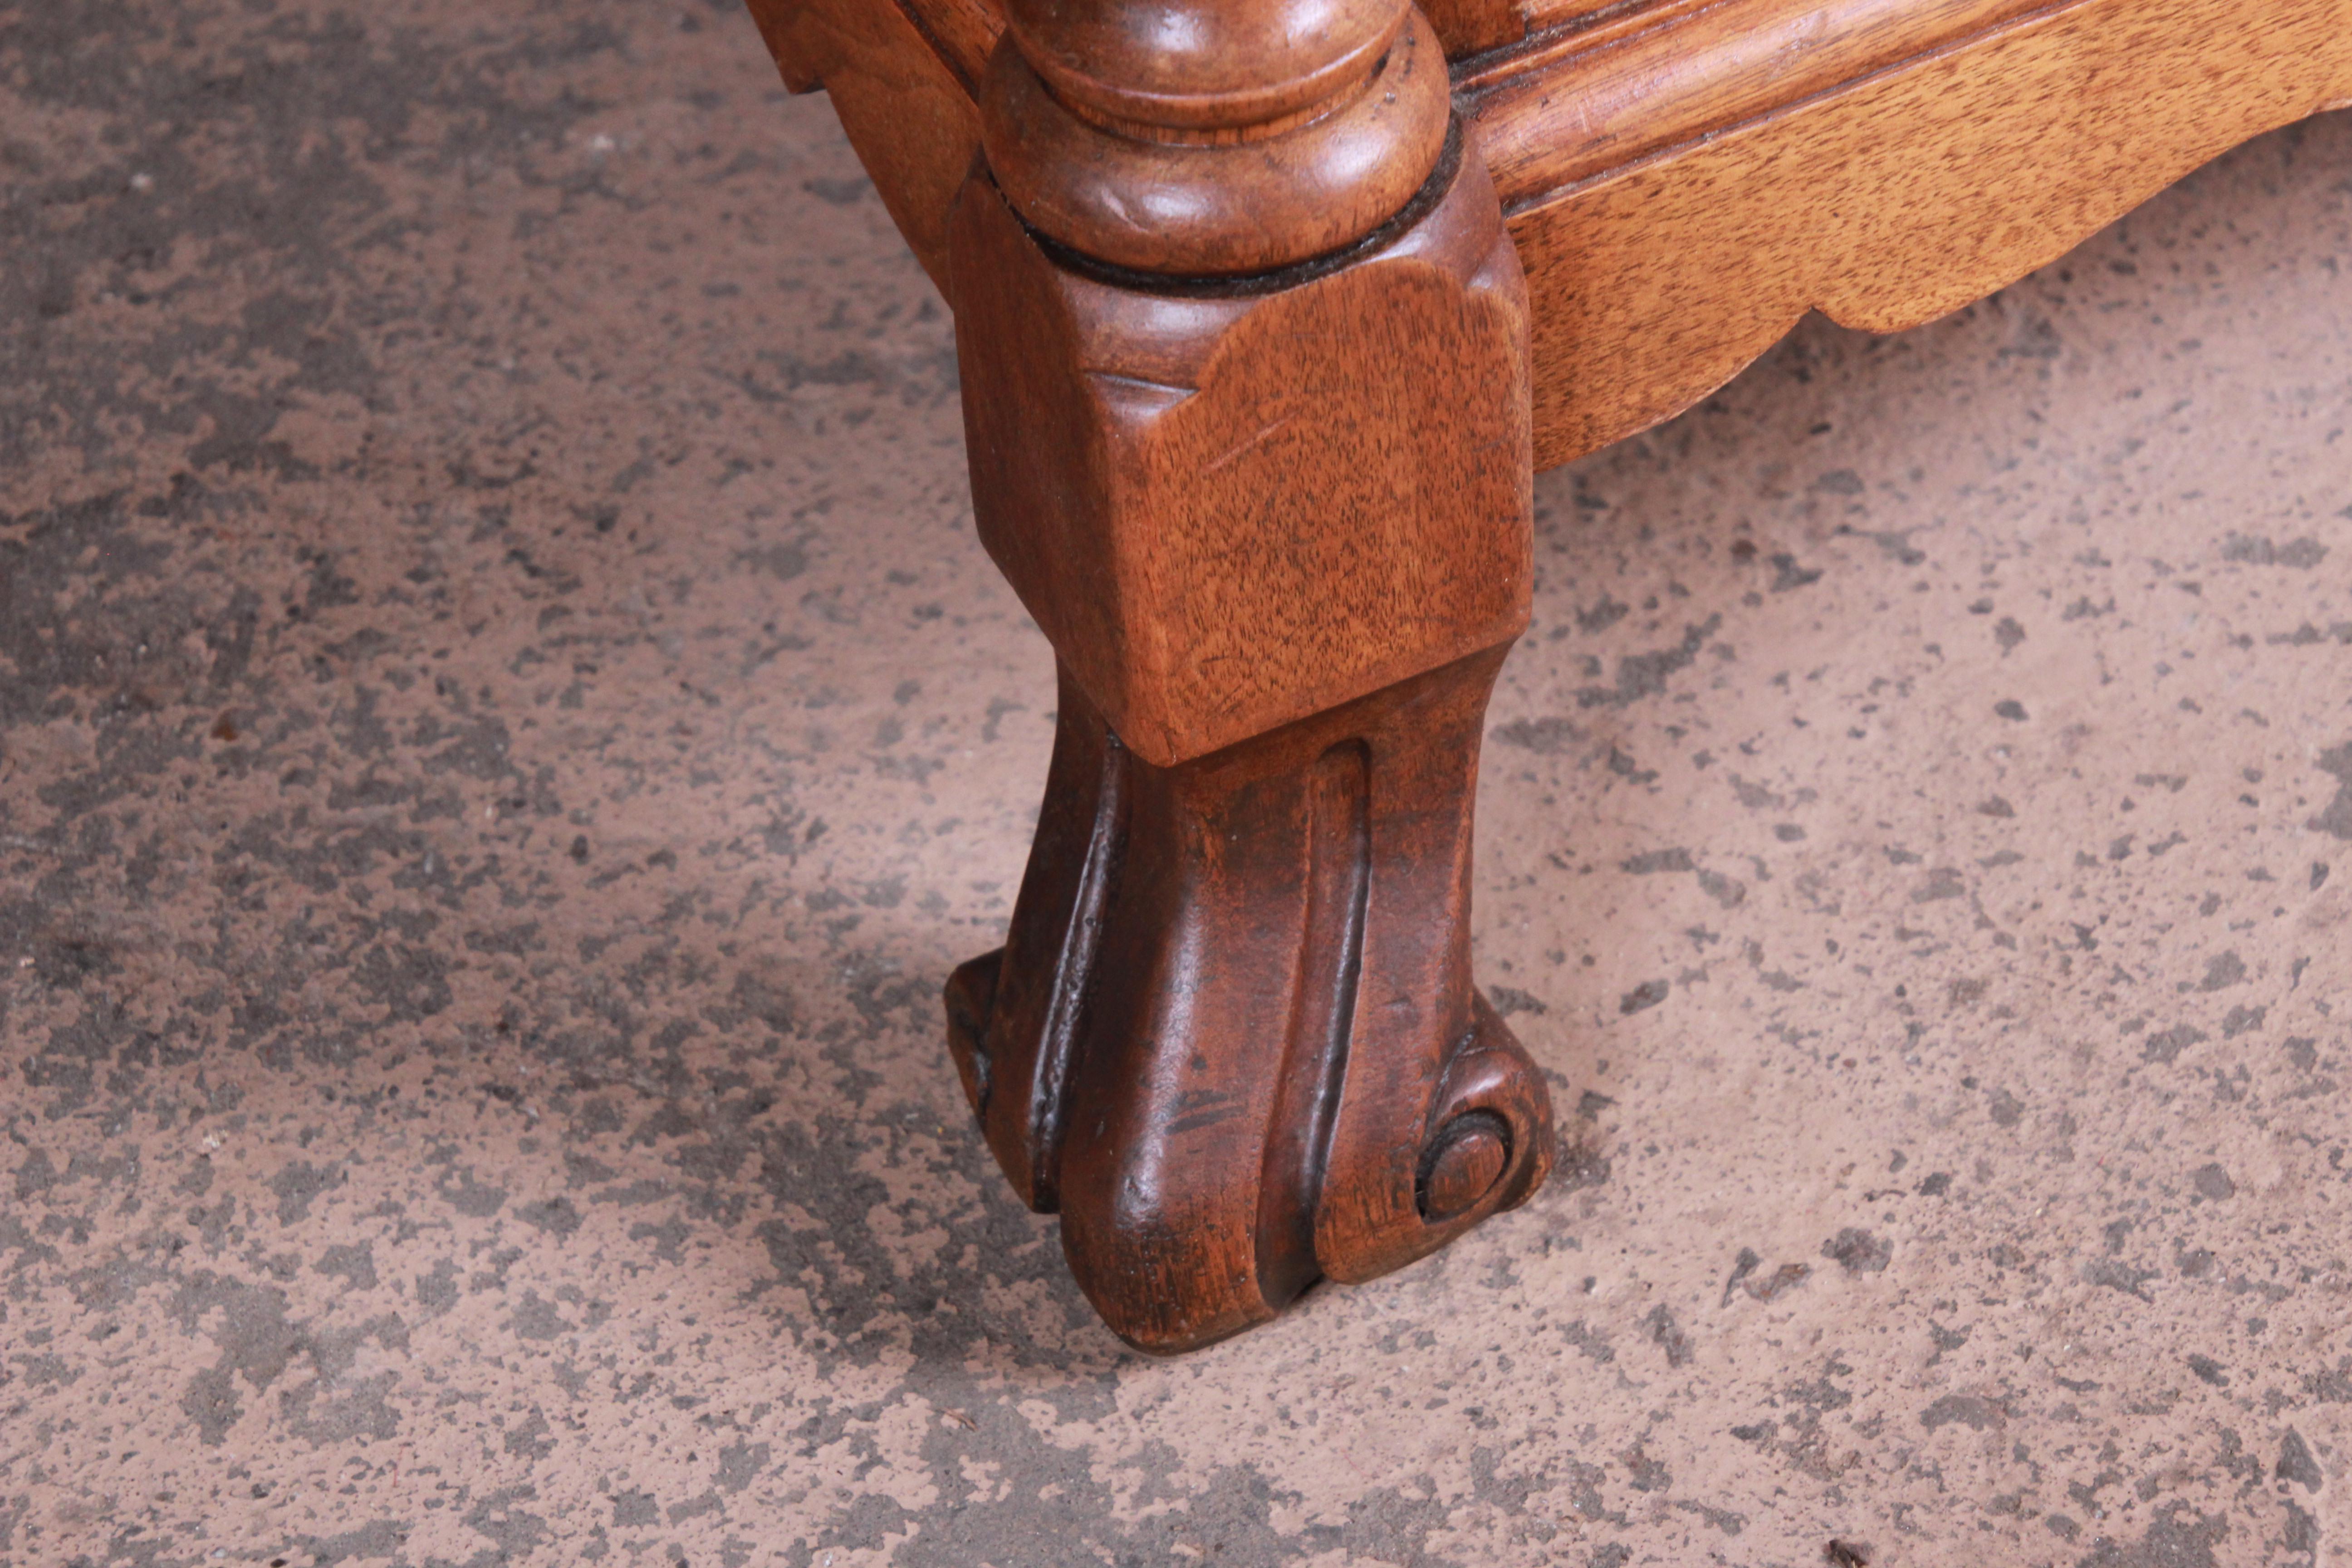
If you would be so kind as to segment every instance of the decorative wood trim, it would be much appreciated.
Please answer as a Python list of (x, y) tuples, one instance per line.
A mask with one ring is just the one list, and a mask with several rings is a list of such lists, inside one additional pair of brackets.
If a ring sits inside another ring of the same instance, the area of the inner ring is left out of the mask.
[[(1727, 380), (1811, 308), (1871, 330), (1897, 331), (1961, 306), (2046, 263), (2203, 162), (2264, 131), (2352, 100), (2352, 0), (1638, 0), (1538, 16), (1564, 25), (1456, 67), (1458, 101), (1492, 166), (1534, 287), (1537, 461), (1554, 465), (1666, 418)], [(961, 18), (925, 38), (895, 8), (863, 0), (751, 0), (790, 81), (826, 75), (885, 200), (935, 278), (944, 279), (945, 207), (978, 147), (978, 123), (960, 76), (994, 24), (986, 0), (921, 0), (929, 15)]]
[[(893, 213), (954, 300), (978, 530), (1060, 658), (1062, 719), (1040, 829), (1005, 949), (960, 969), (947, 991), (951, 1049), (992, 1148), (1024, 1200), (1060, 1213), (1073, 1271), (1115, 1331), (1158, 1352), (1192, 1348), (1270, 1317), (1318, 1277), (1360, 1280), (1417, 1258), (1532, 1192), (1549, 1163), (1549, 1109), (1541, 1076), (1468, 982), (1470, 816), (1486, 694), (1528, 611), (1532, 457), (1556, 463), (1633, 432), (1706, 395), (1812, 309), (1875, 331), (1930, 320), (2041, 266), (2202, 161), (2352, 91), (2352, 0), (1550, 0), (1553, 30), (1462, 61), (1454, 77), (1470, 133), (1451, 128), (1436, 37), (1404, 0), (1018, 0), (1001, 39), (984, 0), (751, 0), (789, 83), (825, 82)], [(1495, 0), (1437, 11), (1500, 40)]]
[[(986, 63), (1006, 25), (1003, 8), (996, 0), (888, 0), (902, 7), (971, 95), (975, 96)], [(1516, 44), (1528, 36), (1530, 23), (1518, 0), (1431, 0), (1422, 6), (1451, 59)], [(1625, 0), (1602, 0), (1602, 7), (1593, 7), (1589, 0), (1559, 0), (1568, 9), (1624, 7)], [(773, 16), (782, 12), (782, 0), (752, 0), (755, 14), (764, 7)], [(1563, 17), (1557, 15), (1546, 16), (1540, 25), (1549, 26)]]
[(1392, 30), (1370, 33), (1344, 59), (1296, 79), (1236, 87), (1223, 97), (1206, 90), (1118, 94), (1097, 86), (1087, 100), (1036, 73), (1015, 35), (997, 48), (982, 86), (982, 145), (995, 183), (1026, 222), (1084, 257), (1142, 273), (1192, 277), (1249, 274), (1291, 266), (1351, 245), (1391, 216), (1424, 184), (1444, 142), (1451, 116), (1444, 61), (1426, 21), (1407, 5), (1397, 8)]
[(1726, 0), (1614, 0), (1611, 4), (1591, 5), (1572, 0), (1559, 11), (1529, 13), (1528, 28), (1515, 45), (1454, 58), (1457, 89), (1487, 88), (1548, 67), (1550, 62), (1643, 33), (1688, 15), (1724, 4)]
[(2352, 0), (2292, 0), (2252, 15), (2242, 0), (2069, 0), (1749, 119), (1601, 171), (1547, 196), (1523, 184), (1510, 222), (1537, 301), (1534, 342), (1538, 465), (1563, 462), (1672, 416), (1729, 379), (1812, 309), (1858, 330), (1898, 331), (1956, 310), (2046, 264), (2205, 162), (2252, 137), (2314, 113), (2352, 87)]

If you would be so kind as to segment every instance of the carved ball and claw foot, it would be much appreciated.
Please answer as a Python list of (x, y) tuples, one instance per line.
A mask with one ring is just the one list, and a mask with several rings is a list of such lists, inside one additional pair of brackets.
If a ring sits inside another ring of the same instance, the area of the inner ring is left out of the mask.
[(1110, 1326), (1131, 1344), (1158, 1353), (1191, 1350), (1272, 1318), (1318, 1278), (1360, 1282), (1419, 1258), (1533, 1192), (1549, 1167), (1550, 1120), (1543, 1078), (1468, 979), (1467, 915), (1472, 800), (1481, 721), (1499, 648), (1175, 767), (1154, 767), (1128, 750), (1066, 675), (1045, 808), (1006, 947), (961, 967), (948, 986), (949, 1037), (965, 1089), (1000, 1164), (1032, 1207), (1062, 1215), (1065, 1248), (1082, 1288)]

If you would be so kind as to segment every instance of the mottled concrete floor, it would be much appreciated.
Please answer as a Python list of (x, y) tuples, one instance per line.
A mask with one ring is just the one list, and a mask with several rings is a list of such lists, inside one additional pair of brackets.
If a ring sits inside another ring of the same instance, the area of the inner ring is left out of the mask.
[(939, 983), (1004, 922), (1046, 758), (1050, 660), (972, 540), (948, 323), (818, 99), (784, 99), (745, 19), (724, 3), (26, 0), (0, 20), (0, 1565), (87, 1563), (1818, 1564), (1833, 1539), (1875, 1563), (2185, 1568), (2352, 1558), (2352, 120), (2320, 121), (2244, 148), (2000, 298), (1891, 342), (1811, 324), (1702, 410), (1542, 481), (1538, 611), (1494, 712), (1477, 888), (1479, 970), (1575, 1113), (1573, 1175), (1440, 1258), (1172, 1364), (1125, 1353), (1068, 1284), (1052, 1226), (1013, 1203), (968, 1124), (940, 1038)]

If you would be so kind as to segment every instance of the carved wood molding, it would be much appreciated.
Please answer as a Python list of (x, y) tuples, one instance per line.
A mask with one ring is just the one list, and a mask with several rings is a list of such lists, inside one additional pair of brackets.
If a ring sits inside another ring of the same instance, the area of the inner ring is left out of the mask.
[[(1560, 463), (1660, 422), (1706, 396), (1815, 309), (1862, 331), (1897, 331), (1957, 310), (2043, 266), (2202, 163), (2254, 136), (2317, 111), (2352, 89), (2352, 0), (2302, 0), (2254, 8), (2239, 0), (2074, 0), (2041, 7), (1734, 123), (1599, 165), (1562, 141), (1546, 163), (1521, 157), (1505, 198), (1535, 303), (1534, 359), (1538, 465)], [(1536, 188), (1564, 174), (1575, 182), (1544, 195)], [(1956, 3), (1935, 8), (1948, 19), (1971, 7)]]
[(2033, 13), (2047, 11), (2077, 0), (1656, 0), (1459, 63), (1454, 69), (1458, 108), (1472, 124), (1509, 211), (1517, 211), (1586, 179), (1621, 169), (1647, 155), (1854, 83)]
[[(2049, 261), (2204, 162), (2254, 135), (2352, 100), (2352, 0), (1740, 0), (1561, 1), (1525, 42), (1456, 63), (1457, 104), (1494, 173), (1533, 288), (1538, 462), (1549, 467), (1647, 426), (1705, 397), (1814, 308), (1854, 327), (1897, 331), (1971, 302)], [(928, 33), (877, 0), (751, 0), (779, 57), (835, 82), (845, 121), (912, 245), (942, 280), (946, 207), (979, 145), (970, 94), (997, 23), (985, 0), (919, 0)]]

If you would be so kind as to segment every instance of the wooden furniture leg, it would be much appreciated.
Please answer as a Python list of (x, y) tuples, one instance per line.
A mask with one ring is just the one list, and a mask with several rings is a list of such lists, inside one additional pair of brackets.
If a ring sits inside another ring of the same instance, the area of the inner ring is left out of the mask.
[(980, 532), (1060, 656), (1061, 726), (1045, 809), (1007, 949), (961, 970), (949, 993), (955, 1055), (992, 1148), (1025, 1199), (1062, 1214), (1072, 1264), (1113, 1327), (1147, 1349), (1181, 1350), (1270, 1316), (1317, 1275), (1358, 1279), (1419, 1256), (1534, 1188), (1549, 1139), (1542, 1084), (1465, 979), (1466, 868), (1479, 715), (1495, 663), (1527, 617), (1530, 456), (1560, 463), (1668, 417), (1723, 383), (1812, 308), (1876, 331), (1927, 321), (2041, 266), (2210, 156), (2352, 94), (2352, 0), (1424, 0), (1425, 17), (1402, 0), (748, 0), (790, 85), (824, 85), (904, 234), (955, 307)]
[(1060, 1215), (1070, 1265), (1111, 1328), (1143, 1350), (1181, 1352), (1269, 1319), (1318, 1277), (1360, 1281), (1422, 1257), (1537, 1187), (1552, 1139), (1543, 1079), (1468, 981), (1471, 812), (1484, 711), (1496, 670), (1528, 616), (1532, 479), (1524, 284), (1492, 184), (1450, 117), (1443, 58), (1425, 20), (1397, 0), (1110, 0), (1079, 15), (1034, 0), (1015, 4), (980, 96), (983, 150), (947, 234), (979, 531), (1060, 657), (1060, 725), (1041, 825), (1006, 948), (960, 969), (948, 992), (952, 1052), (993, 1152), (1026, 1202)]
[(1115, 1330), (1146, 1350), (1186, 1350), (1272, 1316), (1320, 1276), (1361, 1280), (1414, 1259), (1531, 1192), (1548, 1168), (1549, 1111), (1541, 1079), (1468, 980), (1467, 923), (1470, 816), (1478, 737), (1497, 649), (1172, 769), (1139, 761), (1065, 676), (1059, 733), (1040, 831), (1006, 948), (961, 967), (949, 984), (950, 1038), (966, 1089), (1002, 1165), (1032, 1206), (1062, 1212), (1066, 1249), (1081, 1283)]

